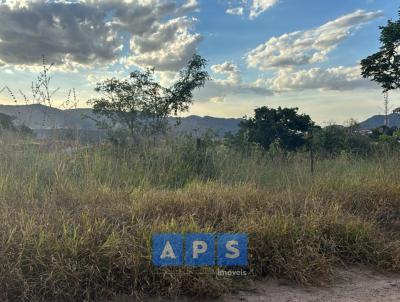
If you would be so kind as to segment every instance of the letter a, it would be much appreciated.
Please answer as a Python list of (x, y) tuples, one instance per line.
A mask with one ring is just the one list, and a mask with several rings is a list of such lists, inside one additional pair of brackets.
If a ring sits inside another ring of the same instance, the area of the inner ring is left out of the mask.
[(161, 255), (160, 258), (163, 259), (168, 258), (172, 259), (176, 259), (176, 257), (171, 245), (169, 241), (167, 241), (165, 245)]

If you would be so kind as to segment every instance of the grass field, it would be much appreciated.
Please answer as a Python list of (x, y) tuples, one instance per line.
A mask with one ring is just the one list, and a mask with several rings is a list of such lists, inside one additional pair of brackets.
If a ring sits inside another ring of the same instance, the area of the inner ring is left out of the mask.
[(220, 146), (196, 148), (195, 142), (191, 140), (172, 142), (162, 146), (137, 150), (119, 150), (105, 146), (79, 150), (71, 153), (55, 148), (43, 150), (39, 145), (15, 143), (5, 140), (0, 147), (0, 300), (53, 300), (72, 301), (109, 299), (124, 294), (140, 297), (147, 295), (177, 296), (182, 295), (216, 297), (238, 287), (245, 286), (245, 279), (215, 276), (215, 268), (154, 268), (151, 263), (151, 234), (159, 232), (242, 232), (249, 234), (249, 255), (251, 278), (266, 276), (282, 277), (305, 285), (330, 283), (333, 267), (354, 264), (363, 264), (374, 268), (400, 272), (400, 154), (389, 152), (365, 158), (343, 154), (331, 159), (317, 159), (314, 177), (309, 170), (309, 157), (305, 154), (290, 155), (287, 159), (255, 152), (245, 155)]

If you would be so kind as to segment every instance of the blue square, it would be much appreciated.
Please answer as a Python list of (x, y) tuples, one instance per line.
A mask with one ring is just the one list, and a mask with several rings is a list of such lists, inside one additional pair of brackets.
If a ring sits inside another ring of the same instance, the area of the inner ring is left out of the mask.
[(247, 252), (248, 244), (248, 239), (246, 234), (221, 234), (218, 238), (218, 266), (248, 266), (248, 250)]
[(154, 234), (152, 240), (152, 259), (153, 265), (158, 266), (178, 266), (183, 265), (183, 236), (179, 234)]
[(186, 239), (186, 265), (191, 266), (211, 266), (215, 265), (215, 248), (214, 235), (210, 234), (187, 234)]

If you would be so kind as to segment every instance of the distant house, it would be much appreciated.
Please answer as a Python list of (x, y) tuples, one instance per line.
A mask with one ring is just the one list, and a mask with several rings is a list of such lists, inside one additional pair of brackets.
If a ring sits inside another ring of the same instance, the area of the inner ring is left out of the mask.
[(359, 129), (361, 130), (356, 130), (355, 132), (360, 134), (363, 135), (368, 135), (372, 133), (372, 130), (366, 129)]

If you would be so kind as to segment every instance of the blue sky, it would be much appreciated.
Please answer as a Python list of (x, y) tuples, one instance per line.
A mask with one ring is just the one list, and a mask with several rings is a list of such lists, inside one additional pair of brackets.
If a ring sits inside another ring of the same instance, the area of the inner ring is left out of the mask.
[[(181, 68), (194, 52), (198, 52), (209, 61), (208, 67), (213, 80), (195, 95), (196, 101), (188, 114), (207, 115), (225, 117), (238, 117), (251, 114), (256, 106), (295, 106), (321, 124), (332, 122), (343, 122), (350, 118), (362, 120), (374, 114), (380, 114), (382, 99), (379, 88), (359, 76), (359, 61), (377, 50), (379, 46), (379, 25), (384, 25), (389, 18), (396, 19), (399, 2), (387, 0), (339, 0), (331, 1), (309, 0), (182, 0), (176, 1), (160, 0), (48, 1), (16, 1), (0, 0), (0, 89), (6, 85), (15, 92), (20, 89), (29, 92), (30, 83), (37, 73), (41, 55), (45, 54), (49, 61), (55, 62), (53, 85), (61, 89), (55, 96), (56, 104), (61, 104), (71, 86), (76, 89), (80, 107), (86, 107), (88, 99), (97, 95), (92, 91), (96, 82), (109, 77), (126, 77), (131, 70), (155, 67), (157, 76), (164, 85), (171, 84), (177, 71)], [(4, 90), (0, 95), (0, 104), (14, 103)], [(397, 92), (391, 96), (393, 106), (400, 106)]]

